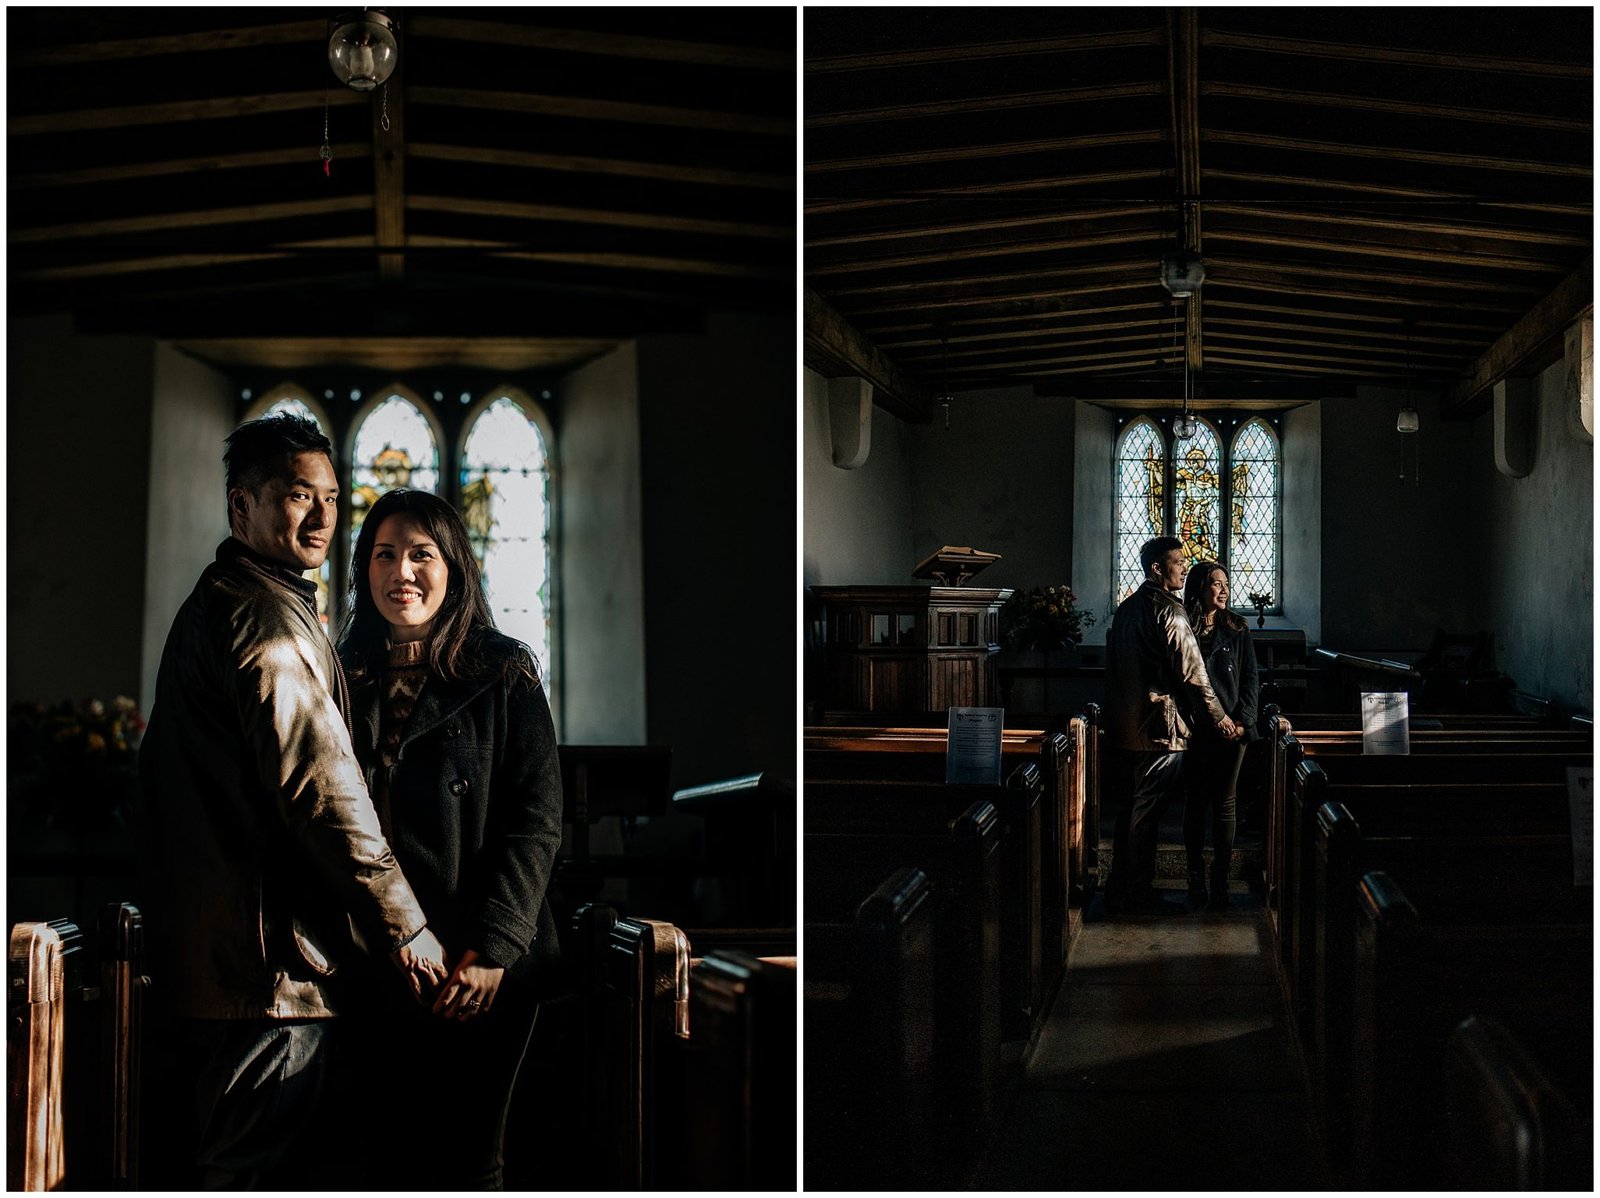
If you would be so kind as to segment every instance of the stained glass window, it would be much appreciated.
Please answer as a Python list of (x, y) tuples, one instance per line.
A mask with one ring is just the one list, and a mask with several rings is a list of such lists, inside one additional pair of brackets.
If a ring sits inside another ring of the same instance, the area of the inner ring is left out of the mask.
[(1269, 421), (1256, 417), (1248, 419), (1234, 434), (1226, 453), (1218, 426), (1201, 419), (1193, 438), (1170, 441), (1151, 418), (1141, 417), (1131, 422), (1118, 439), (1115, 460), (1113, 602), (1120, 602), (1144, 580), (1137, 555), (1144, 541), (1165, 534), (1180, 539), (1187, 561), (1216, 560), (1229, 566), (1234, 606), (1244, 608), (1249, 594), (1272, 592), (1274, 599), (1268, 610), (1282, 611), (1278, 582), (1281, 469), (1280, 447)]
[(1176, 536), (1182, 541), (1186, 562), (1220, 559), (1221, 510), (1220, 444), (1214, 430), (1205, 421), (1198, 421), (1196, 431), (1190, 439), (1175, 441), (1174, 489)]
[(1139, 549), (1146, 541), (1161, 534), (1164, 526), (1165, 490), (1165, 453), (1163, 437), (1153, 422), (1147, 419), (1133, 421), (1122, 435), (1117, 452), (1115, 486), (1116, 522), (1114, 575), (1114, 601), (1119, 602), (1139, 586), (1144, 578), (1139, 561)]
[(437, 494), (440, 474), (438, 448), (430, 423), (416, 405), (402, 395), (392, 394), (365, 416), (353, 435), (350, 545), (352, 551), (367, 510), (385, 493), (401, 486)]
[(1238, 431), (1233, 442), (1230, 517), (1230, 564), (1234, 605), (1243, 608), (1250, 593), (1273, 593), (1275, 607), (1282, 608), (1277, 579), (1278, 567), (1279, 457), (1277, 441), (1266, 421), (1256, 418), (1248, 420)]
[(498, 628), (533, 648), (543, 672), (550, 668), (550, 481), (545, 440), (538, 426), (516, 400), (503, 394), (487, 406), (473, 421), (466, 438), (461, 468), (461, 512), (483, 571), (486, 597)]

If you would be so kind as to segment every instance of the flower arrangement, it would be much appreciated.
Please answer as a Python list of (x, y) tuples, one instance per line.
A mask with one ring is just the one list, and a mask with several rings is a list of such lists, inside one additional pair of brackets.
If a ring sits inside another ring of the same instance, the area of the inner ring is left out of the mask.
[(123, 823), (130, 812), (135, 788), (137, 749), (147, 725), (135, 701), (127, 696), (116, 696), (109, 705), (98, 698), (49, 706), (36, 701), (19, 701), (10, 708), (8, 722), (8, 810), (11, 821), (27, 822), (36, 818), (77, 826), (107, 820)]
[(1001, 643), (1011, 649), (1050, 649), (1080, 643), (1083, 637), (1083, 628), (1094, 623), (1094, 614), (1077, 608), (1077, 598), (1069, 586), (1016, 589), (1003, 606), (1000, 615)]

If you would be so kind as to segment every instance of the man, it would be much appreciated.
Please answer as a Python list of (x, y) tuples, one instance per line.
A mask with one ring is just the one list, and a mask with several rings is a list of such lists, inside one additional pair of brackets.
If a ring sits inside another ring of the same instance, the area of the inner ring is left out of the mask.
[(1185, 908), (1165, 901), (1153, 890), (1160, 819), (1180, 776), (1192, 718), (1210, 718), (1224, 737), (1235, 739), (1242, 733), (1218, 703), (1181, 600), (1187, 566), (1179, 539), (1161, 536), (1145, 543), (1139, 553), (1145, 582), (1117, 608), (1107, 639), (1107, 718), (1110, 747), (1117, 752), (1123, 798), (1115, 829), (1112, 870), (1106, 893), (1107, 909), (1114, 914), (1177, 914)]
[(175, 618), (162, 657), (150, 723), (141, 751), (148, 863), (155, 881), (151, 925), (160, 950), (157, 981), (197, 1075), (199, 1185), (208, 1188), (250, 1188), (278, 1182), (313, 1114), (328, 1064), (333, 976), (350, 949), (351, 920), (370, 948), (387, 953), (420, 998), (444, 977), (443, 953), (381, 832), (351, 747), (346, 686), (334, 650), (317, 617), (315, 587), (302, 573), (322, 566), (334, 531), (338, 490), (329, 441), (310, 420), (282, 415), (241, 425), (226, 441), (227, 502), (231, 533)]

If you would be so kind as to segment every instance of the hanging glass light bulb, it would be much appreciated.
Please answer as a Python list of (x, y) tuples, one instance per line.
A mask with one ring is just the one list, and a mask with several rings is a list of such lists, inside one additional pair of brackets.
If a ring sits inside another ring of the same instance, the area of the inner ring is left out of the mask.
[(374, 90), (388, 79), (397, 65), (398, 51), (395, 35), (396, 24), (386, 13), (377, 9), (364, 9), (338, 17), (328, 45), (328, 60), (331, 69), (340, 82), (357, 91), (366, 92)]

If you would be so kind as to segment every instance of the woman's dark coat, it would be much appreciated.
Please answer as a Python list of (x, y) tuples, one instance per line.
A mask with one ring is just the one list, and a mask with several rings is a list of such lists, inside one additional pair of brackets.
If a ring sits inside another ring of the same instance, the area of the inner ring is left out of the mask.
[(1229, 716), (1246, 729), (1246, 741), (1258, 740), (1257, 724), (1259, 695), (1258, 665), (1248, 627), (1231, 628), (1218, 617), (1209, 648), (1201, 641), (1201, 650), (1212, 687), (1218, 701)]
[[(488, 964), (507, 967), (512, 977), (553, 981), (558, 961), (555, 923), (546, 895), (562, 833), (563, 806), (559, 760), (550, 709), (542, 686), (513, 665), (517, 659), (532, 670), (531, 654), (518, 641), (490, 632), (484, 654), (501, 667), (496, 677), (472, 682), (447, 682), (430, 673), (406, 726), (386, 790), (391, 845), (437, 936), (452, 956), (470, 947)], [(355, 746), (375, 802), (383, 792), (378, 745), (383, 682), (381, 669), (353, 684), (351, 695)]]

